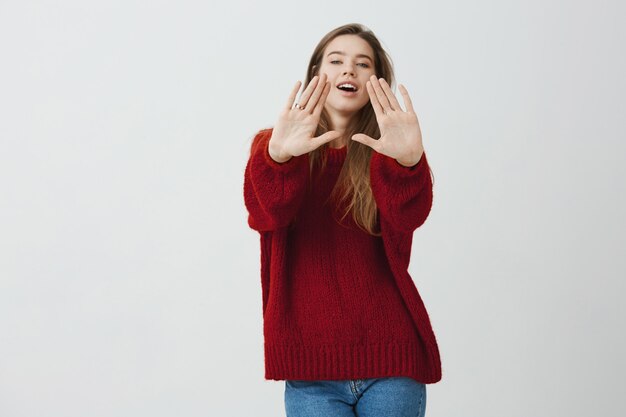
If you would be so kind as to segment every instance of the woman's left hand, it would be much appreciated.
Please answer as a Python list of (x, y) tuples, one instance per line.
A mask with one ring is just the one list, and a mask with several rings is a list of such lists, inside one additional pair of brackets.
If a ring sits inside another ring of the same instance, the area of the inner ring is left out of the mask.
[(367, 135), (361, 133), (353, 135), (352, 139), (368, 146), (380, 153), (395, 159), (402, 165), (410, 167), (418, 163), (423, 153), (422, 138), (418, 120), (408, 93), (405, 87), (401, 83), (399, 86), (407, 111), (402, 110), (399, 103), (387, 82), (383, 78), (377, 79), (375, 75), (372, 75), (366, 85), (370, 100), (374, 109), (379, 127), (381, 136), (378, 140), (374, 139)]

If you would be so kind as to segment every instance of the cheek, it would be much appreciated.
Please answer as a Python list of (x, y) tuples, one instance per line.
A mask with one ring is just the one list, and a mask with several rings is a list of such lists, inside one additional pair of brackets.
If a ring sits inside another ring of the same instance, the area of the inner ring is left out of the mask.
[(320, 70), (318, 74), (316, 75), (320, 76), (324, 73), (327, 77), (327, 81), (330, 81), (332, 87), (334, 80), (334, 76), (332, 72), (333, 71), (324, 70)]

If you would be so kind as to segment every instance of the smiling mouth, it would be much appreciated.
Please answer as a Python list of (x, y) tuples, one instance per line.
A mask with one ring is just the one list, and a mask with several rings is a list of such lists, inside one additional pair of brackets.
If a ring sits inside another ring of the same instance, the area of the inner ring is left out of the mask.
[(337, 87), (339, 90), (350, 93), (356, 93), (358, 90), (359, 89), (355, 86), (349, 83), (342, 83), (337, 86)]

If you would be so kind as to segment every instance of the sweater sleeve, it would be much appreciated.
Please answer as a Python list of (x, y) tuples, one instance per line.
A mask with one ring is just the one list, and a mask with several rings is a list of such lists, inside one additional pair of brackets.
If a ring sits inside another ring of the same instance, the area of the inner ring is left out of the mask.
[(370, 161), (370, 182), (373, 194), (380, 213), (381, 221), (386, 221), (397, 231), (412, 232), (424, 223), (429, 214), (432, 204), (432, 180), (428, 162), (424, 151), (418, 163), (411, 167), (406, 167), (398, 163), (395, 159), (374, 151)]
[(268, 147), (272, 132), (271, 128), (259, 131), (252, 142), (250, 154), (245, 170), (244, 181), (244, 201), (249, 214), (248, 219), (248, 224), (251, 228), (260, 232), (275, 230), (288, 225), (294, 217), (303, 200), (309, 173), (308, 154), (295, 157), (284, 163), (279, 163), (273, 160), (269, 154)]

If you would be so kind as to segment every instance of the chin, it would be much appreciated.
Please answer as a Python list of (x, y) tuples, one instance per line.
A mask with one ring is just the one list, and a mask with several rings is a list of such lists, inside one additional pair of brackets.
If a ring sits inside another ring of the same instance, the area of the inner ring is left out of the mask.
[(349, 103), (351, 104), (342, 103), (337, 105), (328, 103), (327, 106), (333, 110), (334, 111), (341, 113), (355, 113), (361, 110), (367, 103)]

